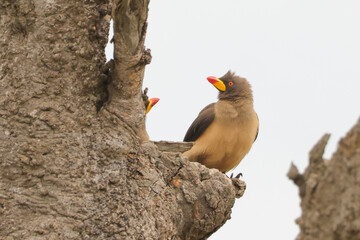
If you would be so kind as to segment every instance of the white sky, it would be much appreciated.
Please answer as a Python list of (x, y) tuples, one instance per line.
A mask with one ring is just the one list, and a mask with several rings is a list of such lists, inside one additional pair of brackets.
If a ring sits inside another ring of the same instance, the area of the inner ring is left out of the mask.
[[(242, 239), (251, 240), (268, 239), (285, 240), (294, 239), (300, 230), (294, 221), (301, 215), (297, 187), (287, 179), (286, 174), (292, 161), (303, 171), (308, 164), (308, 152), (321, 136), (327, 132), (332, 134), (325, 156), (330, 157), (336, 147), (337, 142), (355, 123), (360, 115), (360, 2), (356, 0), (304, 0), (300, 1), (278, 0), (228, 0), (216, 1), (210, 0), (150, 1), (149, 22), (146, 46), (152, 50), (152, 63), (146, 67), (144, 87), (149, 87), (149, 96), (161, 99), (147, 117), (147, 129), (152, 140), (163, 140), (182, 141), (186, 131), (201, 109), (208, 104), (217, 100), (217, 91), (205, 78), (211, 75), (220, 77), (230, 69), (249, 80), (253, 87), (255, 102), (255, 107), (260, 119), (260, 130), (258, 139), (251, 150), (234, 172), (242, 172), (247, 185), (245, 195), (235, 203), (231, 219), (217, 232), (210, 237), (211, 240), (230, 239)], [(112, 51), (109, 47), (106, 55), (111, 56)]]

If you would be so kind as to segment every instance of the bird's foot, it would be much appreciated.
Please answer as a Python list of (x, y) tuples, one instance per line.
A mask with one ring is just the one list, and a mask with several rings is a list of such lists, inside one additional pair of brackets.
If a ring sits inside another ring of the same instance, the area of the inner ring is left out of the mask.
[(233, 176), (233, 172), (230, 176), (230, 178), (240, 179), (238, 178), (243, 177), (243, 174), (241, 173), (237, 174), (234, 178)]

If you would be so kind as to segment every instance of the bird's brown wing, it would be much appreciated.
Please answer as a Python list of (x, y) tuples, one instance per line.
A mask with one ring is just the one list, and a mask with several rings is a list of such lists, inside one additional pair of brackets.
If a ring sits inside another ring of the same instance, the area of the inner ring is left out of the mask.
[(212, 103), (207, 106), (200, 112), (198, 116), (191, 125), (188, 130), (185, 136), (183, 141), (186, 142), (192, 142), (197, 140), (213, 121), (215, 117), (215, 103)]
[(256, 114), (258, 122), (258, 126), (256, 134), (254, 141), (255, 142), (258, 136), (259, 130), (259, 119), (257, 114)]

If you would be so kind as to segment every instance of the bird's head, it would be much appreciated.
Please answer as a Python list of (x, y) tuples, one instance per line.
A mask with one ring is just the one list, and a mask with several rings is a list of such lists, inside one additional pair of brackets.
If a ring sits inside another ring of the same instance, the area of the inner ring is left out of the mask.
[(159, 101), (159, 98), (153, 98), (149, 99), (145, 102), (146, 114), (150, 111), (153, 106)]
[(243, 98), (247, 98), (252, 100), (252, 93), (251, 86), (247, 80), (236, 75), (230, 71), (228, 71), (225, 75), (219, 78), (212, 76), (208, 77), (207, 80), (212, 84), (219, 90), (219, 94), (218, 98), (221, 100), (228, 100), (233, 101), (237, 99)]

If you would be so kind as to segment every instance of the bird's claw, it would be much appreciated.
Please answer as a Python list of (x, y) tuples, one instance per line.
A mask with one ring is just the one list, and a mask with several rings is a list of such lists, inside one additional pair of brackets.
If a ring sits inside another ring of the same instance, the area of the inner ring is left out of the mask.
[(242, 173), (237, 174), (235, 177), (233, 177), (233, 172), (230, 176), (230, 178), (234, 178), (238, 179), (241, 177), (243, 177)]

